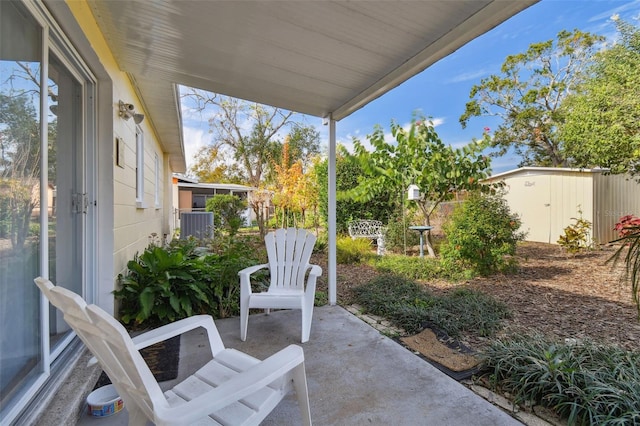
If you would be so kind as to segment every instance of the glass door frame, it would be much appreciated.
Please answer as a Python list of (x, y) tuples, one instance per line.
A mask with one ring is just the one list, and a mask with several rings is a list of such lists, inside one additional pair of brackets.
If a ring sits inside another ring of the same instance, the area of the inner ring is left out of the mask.
[[(50, 56), (52, 52), (58, 60), (80, 85), (81, 103), (79, 122), (79, 129), (74, 129), (82, 146), (81, 191), (89, 201), (97, 189), (97, 160), (97, 79), (43, 4), (39, 2), (29, 2), (19, 0), (42, 29), (42, 49), (40, 83), (40, 121), (41, 147), (40, 206), (47, 205), (48, 171), (48, 96), (47, 98)], [(43, 387), (50, 377), (52, 365), (55, 361), (64, 359), (65, 349), (70, 347), (76, 336), (73, 332), (63, 338), (53, 351), (51, 351), (49, 333), (49, 301), (41, 295), (39, 304), (41, 341), (42, 371), (27, 384), (3, 415), (0, 424), (9, 424), (17, 418)], [(97, 240), (96, 213), (93, 202), (89, 202), (86, 211), (82, 216), (81, 260), (82, 264), (82, 292), (85, 299), (91, 302), (95, 296), (95, 289), (87, 283), (97, 283), (95, 258)], [(49, 274), (48, 217), (48, 208), (40, 208), (40, 275), (47, 278)]]

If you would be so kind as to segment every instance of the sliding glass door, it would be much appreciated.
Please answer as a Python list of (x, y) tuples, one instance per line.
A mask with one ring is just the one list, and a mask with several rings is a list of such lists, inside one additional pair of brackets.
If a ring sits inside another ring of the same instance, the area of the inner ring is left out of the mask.
[(45, 305), (33, 281), (39, 275), (49, 277), (59, 285), (84, 295), (85, 250), (85, 227), (87, 212), (85, 177), (87, 145), (90, 141), (87, 120), (90, 116), (92, 83), (73, 55), (61, 45), (44, 18), (18, 1), (4, 1), (0, 2), (0, 423), (14, 416), (35, 393), (48, 376), (51, 364), (62, 352), (73, 336), (58, 311)]

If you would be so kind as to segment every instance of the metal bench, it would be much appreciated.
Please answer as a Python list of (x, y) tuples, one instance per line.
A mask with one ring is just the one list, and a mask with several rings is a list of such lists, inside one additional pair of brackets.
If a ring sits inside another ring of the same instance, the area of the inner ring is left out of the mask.
[(363, 238), (376, 239), (377, 243), (377, 255), (385, 255), (385, 239), (384, 235), (386, 231), (386, 228), (381, 221), (375, 220), (353, 220), (348, 225), (348, 232), (352, 239)]

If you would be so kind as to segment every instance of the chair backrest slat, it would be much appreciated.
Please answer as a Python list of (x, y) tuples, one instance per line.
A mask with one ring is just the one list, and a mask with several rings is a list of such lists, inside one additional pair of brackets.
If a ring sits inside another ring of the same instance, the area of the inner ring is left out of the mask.
[(316, 239), (315, 235), (303, 229), (289, 228), (277, 230), (268, 234), (265, 238), (265, 243), (267, 250), (268, 260), (271, 276), (271, 281), (270, 288), (277, 289), (304, 289), (304, 280)]
[(49, 280), (37, 278), (35, 282), (50, 302), (64, 314), (64, 319), (95, 356), (126, 404), (140, 407), (149, 418), (153, 418), (153, 406), (168, 406), (160, 387), (124, 327), (110, 315), (96, 305), (87, 305), (80, 296), (64, 288), (54, 286)]

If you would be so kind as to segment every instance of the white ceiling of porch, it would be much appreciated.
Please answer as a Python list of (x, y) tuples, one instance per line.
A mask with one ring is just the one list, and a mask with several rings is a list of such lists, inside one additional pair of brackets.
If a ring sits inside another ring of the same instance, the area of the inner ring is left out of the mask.
[(129, 1), (89, 0), (94, 16), (122, 70), (130, 74), (163, 145), (172, 156), (172, 165), (185, 164), (175, 83), (185, 85), (321, 117), (331, 114), (336, 120), (340, 120), (538, 0), (327, 1), (298, 0), (284, 1), (153, 1), (143, 0)]

